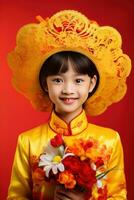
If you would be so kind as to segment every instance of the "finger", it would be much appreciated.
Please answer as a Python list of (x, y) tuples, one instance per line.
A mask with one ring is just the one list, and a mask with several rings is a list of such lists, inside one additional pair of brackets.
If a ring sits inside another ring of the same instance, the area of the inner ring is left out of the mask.
[(72, 198), (67, 195), (69, 194), (67, 194), (69, 190), (65, 189), (63, 186), (59, 185), (56, 186), (54, 197), (56, 198), (53, 200), (72, 200)]
[(71, 197), (71, 193), (67, 192), (63, 190), (64, 191), (60, 190), (58, 192), (57, 190), (56, 196), (60, 197), (61, 198), (62, 196), (62, 200), (64, 199), (64, 200), (68, 199), (66, 200), (71, 200), (72, 198)]
[(56, 195), (54, 199), (55, 200), (63, 200), (62, 197)]
[(72, 200), (72, 198), (71, 198), (66, 195), (66, 196), (62, 194), (57, 193), (55, 196), (57, 198), (54, 200)]

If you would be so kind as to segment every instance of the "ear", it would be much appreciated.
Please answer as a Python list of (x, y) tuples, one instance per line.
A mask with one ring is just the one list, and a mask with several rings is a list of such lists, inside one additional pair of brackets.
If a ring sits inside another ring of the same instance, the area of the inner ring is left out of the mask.
[(90, 79), (89, 92), (90, 94), (92, 92), (96, 84), (97, 80), (97, 76), (95, 75), (94, 74), (93, 78)]

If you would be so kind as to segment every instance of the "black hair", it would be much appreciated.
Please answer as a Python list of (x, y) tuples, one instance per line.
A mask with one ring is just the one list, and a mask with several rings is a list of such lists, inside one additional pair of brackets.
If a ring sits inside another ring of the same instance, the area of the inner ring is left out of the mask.
[(54, 54), (47, 59), (43, 64), (40, 71), (39, 78), (40, 85), (44, 92), (44, 88), (46, 85), (46, 79), (48, 76), (64, 73), (68, 70), (68, 61), (70, 61), (76, 72), (80, 73), (81, 74), (88, 74), (89, 78), (90, 76), (92, 79), (95, 74), (97, 77), (97, 82), (93, 90), (89, 95), (90, 96), (95, 92), (98, 86), (99, 82), (99, 74), (94, 63), (86, 56), (80, 53), (71, 51), (63, 51)]

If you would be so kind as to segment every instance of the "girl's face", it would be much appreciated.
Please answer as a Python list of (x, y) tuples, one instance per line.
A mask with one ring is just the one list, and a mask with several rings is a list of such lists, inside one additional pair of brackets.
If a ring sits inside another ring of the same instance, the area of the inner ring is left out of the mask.
[(50, 100), (52, 101), (55, 106), (55, 111), (61, 115), (64, 116), (68, 115), (70, 112), (73, 116), (77, 116), (82, 110), (82, 105), (84, 104), (88, 97), (88, 93), (92, 91), (95, 86), (96, 82), (96, 76), (95, 76), (92, 78), (87, 75), (79, 74), (73, 69), (73, 67), (69, 61), (68, 63), (68, 70), (67, 72), (56, 75), (48, 76), (46, 80), (47, 84), (47, 88), (45, 89), (48, 93)]

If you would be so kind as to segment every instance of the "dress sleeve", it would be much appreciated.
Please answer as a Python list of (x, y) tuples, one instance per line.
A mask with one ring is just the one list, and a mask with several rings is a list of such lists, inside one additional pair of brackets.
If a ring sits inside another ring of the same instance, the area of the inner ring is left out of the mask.
[(28, 138), (22, 135), (20, 135), (18, 139), (18, 141), (15, 155), (13, 164), (12, 171), (11, 179), (8, 191), (8, 195), (7, 200), (27, 200), (32, 199), (31, 196), (32, 196), (31, 187), (31, 178), (29, 160), (29, 143)]
[(119, 134), (117, 132), (116, 134), (116, 138), (113, 145), (113, 151), (110, 160), (108, 168), (111, 169), (112, 169), (108, 174), (107, 176), (108, 180), (108, 200), (125, 200), (127, 199), (126, 184), (124, 169), (124, 161), (123, 150)]

